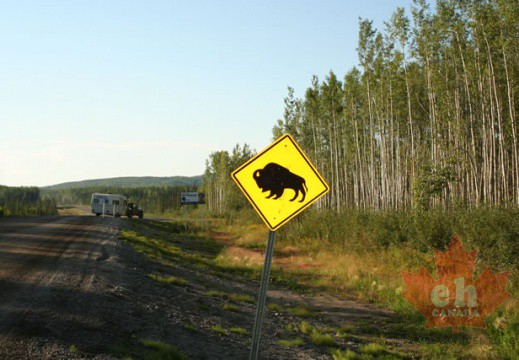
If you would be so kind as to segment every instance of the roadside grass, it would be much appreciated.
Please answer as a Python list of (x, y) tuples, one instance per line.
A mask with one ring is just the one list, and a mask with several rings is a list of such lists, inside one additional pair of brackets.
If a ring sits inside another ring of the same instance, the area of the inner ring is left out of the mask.
[(277, 343), (282, 346), (289, 348), (292, 348), (298, 346), (304, 345), (305, 343), (303, 339), (299, 337), (292, 339), (286, 339), (278, 340)]
[[(271, 283), (300, 292), (312, 293), (324, 291), (335, 295), (353, 297), (369, 302), (374, 302), (396, 312), (395, 319), (384, 328), (371, 324), (360, 324), (356, 330), (363, 336), (381, 335), (388, 338), (405, 339), (417, 344), (421, 354), (434, 354), (436, 347), (444, 347), (443, 353), (459, 357), (480, 358), (511, 358), (519, 352), (519, 314), (518, 293), (519, 273), (512, 254), (517, 254), (517, 238), (519, 223), (514, 221), (519, 213), (510, 212), (494, 213), (481, 210), (474, 213), (464, 212), (457, 214), (432, 211), (424, 214), (414, 213), (379, 213), (356, 211), (339, 215), (319, 214), (309, 211), (297, 218), (279, 231), (278, 242), (284, 245), (276, 249), (271, 274)], [(509, 271), (508, 291), (513, 296), (487, 318), (487, 330), (461, 328), (459, 334), (453, 337), (451, 328), (424, 329), (425, 321), (421, 314), (401, 296), (405, 289), (401, 276), (401, 272), (418, 272), (423, 266), (433, 277), (437, 277), (433, 249), (443, 250), (455, 233), (459, 235), (466, 250), (479, 249), (474, 279), (489, 265), (493, 272)], [(182, 225), (140, 222), (130, 230), (123, 231), (121, 236), (149, 257), (165, 264), (181, 263), (220, 276), (244, 276), (251, 279), (260, 279), (266, 235), (263, 225), (235, 224), (229, 221), (205, 232), (194, 228), (184, 234)], [(293, 310), (292, 315), (314, 317), (313, 309)], [(209, 239), (215, 231), (227, 234), (223, 240)], [(269, 304), (269, 310), (290, 312), (277, 304)], [(489, 346), (475, 346), (475, 339), (485, 338)], [(348, 337), (349, 331), (336, 332), (335, 338)]]
[(188, 282), (184, 279), (173, 276), (169, 276), (165, 277), (160, 275), (154, 274), (147, 274), (148, 278), (152, 279), (161, 284), (170, 285), (182, 286), (186, 286)]
[(152, 360), (186, 360), (189, 358), (174, 346), (170, 344), (157, 340), (147, 339), (141, 339), (136, 343), (130, 343), (121, 340), (107, 349), (109, 353), (125, 360), (135, 359)]
[(178, 349), (171, 345), (160, 341), (148, 339), (142, 339), (140, 342), (146, 349), (143, 354), (143, 358), (146, 360), (188, 360), (187, 356), (180, 352)]
[(227, 334), (228, 332), (228, 330), (224, 328), (219, 325), (215, 325), (210, 328), (211, 330), (212, 331), (218, 334), (223, 335)]
[(233, 333), (241, 335), (248, 335), (248, 331), (246, 329), (239, 327), (233, 327), (228, 330), (232, 333)]
[(237, 306), (233, 304), (229, 303), (225, 303), (223, 307), (226, 310), (236, 312), (240, 311), (240, 308)]
[(184, 327), (183, 328), (194, 333), (198, 333), (199, 331), (199, 329), (194, 326), (190, 324), (186, 324), (182, 326)]
[(295, 316), (304, 317), (311, 317), (315, 315), (315, 314), (314, 310), (306, 306), (290, 306), (285, 308), (286, 311)]
[(245, 303), (249, 303), (254, 304), (255, 302), (253, 297), (249, 295), (245, 294), (233, 293), (223, 292), (211, 290), (205, 293), (206, 296), (215, 297), (220, 297), (225, 299), (225, 300), (229, 299), (236, 302)]
[(280, 312), (283, 311), (283, 307), (279, 304), (275, 303), (269, 303), (268, 305), (267, 303), (267, 308), (272, 311), (276, 312)]
[(320, 346), (331, 347), (336, 345), (336, 341), (334, 339), (331, 334), (322, 333), (319, 331), (314, 329), (310, 334), (310, 339), (313, 344)]

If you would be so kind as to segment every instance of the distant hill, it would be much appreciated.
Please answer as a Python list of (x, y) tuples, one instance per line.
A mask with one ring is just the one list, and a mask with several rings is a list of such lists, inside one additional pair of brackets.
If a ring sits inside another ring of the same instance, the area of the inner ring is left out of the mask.
[(187, 177), (183, 176), (163, 177), (122, 177), (102, 179), (82, 180), (84, 181), (69, 182), (43, 187), (41, 187), (42, 190), (47, 191), (84, 188), (89, 187), (105, 186), (107, 187), (111, 186), (118, 187), (140, 187), (163, 186), (200, 186), (202, 183), (202, 175), (198, 176)]

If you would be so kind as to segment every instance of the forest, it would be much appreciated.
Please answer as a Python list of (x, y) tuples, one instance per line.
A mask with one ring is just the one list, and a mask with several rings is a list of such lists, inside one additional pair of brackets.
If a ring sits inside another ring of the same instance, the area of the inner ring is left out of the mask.
[[(468, 208), (481, 205), (506, 206), (519, 204), (519, 153), (516, 98), (519, 88), (519, 8), (516, 1), (462, 1), (438, 0), (434, 10), (423, 0), (414, 0), (410, 16), (401, 8), (396, 9), (381, 32), (374, 28), (372, 21), (363, 18), (359, 22), (358, 49), (359, 67), (354, 67), (341, 79), (332, 71), (322, 80), (315, 75), (302, 98), (296, 97), (294, 89), (288, 88), (283, 119), (278, 120), (273, 129), (273, 138), (287, 132), (294, 136), (330, 184), (333, 191), (320, 202), (319, 207), (341, 211), (352, 208), (369, 209), (396, 209), (463, 206)], [(217, 152), (210, 155), (205, 179), (209, 194), (215, 189), (213, 208), (220, 210), (224, 207), (222, 194), (229, 180), (219, 172), (232, 170), (240, 156), (251, 155), (246, 148), (242, 154)]]
[(42, 199), (39, 187), (9, 187), (0, 185), (0, 216), (33, 216), (58, 215), (56, 203), (53, 199)]
[[(313, 259), (324, 259), (310, 275), (318, 281), (382, 304), (406, 316), (409, 322), (420, 323), (415, 311), (397, 295), (403, 287), (401, 273), (413, 269), (417, 273), (422, 266), (434, 269), (433, 251), (445, 249), (454, 235), (458, 235), (467, 249), (478, 249), (479, 267), (490, 266), (494, 272), (505, 271), (509, 273), (508, 291), (517, 299), (519, 272), (519, 139), (517, 123), (519, 83), (519, 7), (516, 0), (437, 0), (434, 9), (424, 0), (414, 0), (409, 12), (398, 7), (379, 31), (371, 20), (359, 19), (358, 48), (359, 66), (348, 70), (342, 78), (332, 70), (323, 80), (314, 75), (303, 96), (296, 96), (296, 90), (290, 87), (284, 101), (284, 115), (272, 128), (273, 139), (289, 132), (301, 146), (331, 187), (331, 191), (314, 205), (278, 231), (279, 244), (295, 247)], [(214, 151), (207, 160), (203, 186), (206, 192), (210, 209), (217, 213), (232, 214), (235, 226), (258, 221), (246, 200), (232, 181), (230, 173), (255, 153), (248, 145), (236, 145), (232, 151)], [(516, 358), (519, 347), (519, 308), (513, 299), (496, 312), (487, 324), (497, 319), (506, 319), (505, 326), (488, 326), (485, 335), (468, 331), (468, 338), (489, 338), (490, 350), (475, 349), (474, 343), (452, 338), (454, 343), (442, 348), (437, 358)], [(381, 291), (374, 290), (372, 284), (380, 284)]]

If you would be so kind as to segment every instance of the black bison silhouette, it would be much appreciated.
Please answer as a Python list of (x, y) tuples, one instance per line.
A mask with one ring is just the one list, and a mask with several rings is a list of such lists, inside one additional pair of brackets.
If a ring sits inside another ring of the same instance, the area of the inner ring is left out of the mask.
[(256, 170), (253, 174), (254, 179), (262, 192), (269, 191), (271, 192), (267, 198), (279, 199), (283, 194), (285, 189), (289, 188), (295, 190), (295, 196), (289, 201), (294, 201), (299, 195), (300, 191), (302, 195), (302, 199), (298, 201), (302, 203), (305, 199), (306, 193), (308, 189), (304, 178), (291, 172), (287, 168), (275, 163), (269, 163), (262, 169)]

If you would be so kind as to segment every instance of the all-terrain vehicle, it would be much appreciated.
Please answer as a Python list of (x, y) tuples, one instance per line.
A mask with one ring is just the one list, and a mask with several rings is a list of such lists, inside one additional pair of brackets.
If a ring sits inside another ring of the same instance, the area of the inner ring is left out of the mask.
[(137, 204), (133, 203), (128, 203), (127, 209), (126, 212), (126, 216), (130, 219), (134, 216), (138, 216), (140, 220), (141, 219), (143, 218), (143, 210), (140, 208), (139, 208)]

